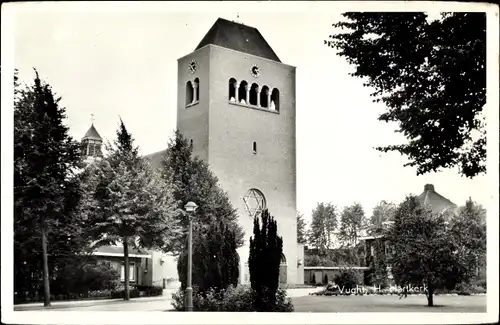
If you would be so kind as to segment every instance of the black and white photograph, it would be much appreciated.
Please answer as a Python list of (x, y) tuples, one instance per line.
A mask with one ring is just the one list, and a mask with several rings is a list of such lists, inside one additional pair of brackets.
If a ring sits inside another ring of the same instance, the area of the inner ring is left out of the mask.
[(13, 324), (131, 324), (198, 323), (202, 324), (309, 323), (423, 323), (454, 324), (498, 322), (499, 116), (499, 5), (476, 3), (377, 1), (301, 2), (273, 1), (141, 2), (62, 2), (13, 2), (2, 5), (2, 269), (2, 322)]

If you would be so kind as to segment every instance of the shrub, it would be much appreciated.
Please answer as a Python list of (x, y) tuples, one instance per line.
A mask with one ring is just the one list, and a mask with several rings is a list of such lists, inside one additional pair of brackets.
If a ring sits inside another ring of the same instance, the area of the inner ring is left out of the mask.
[[(248, 286), (229, 286), (227, 289), (219, 290), (212, 288), (202, 293), (198, 291), (198, 287), (193, 287), (193, 310), (198, 311), (212, 311), (247, 312), (258, 311), (255, 304), (256, 292)], [(286, 290), (278, 289), (273, 303), (267, 300), (269, 312), (289, 312), (293, 311), (293, 305), (290, 298), (286, 294)], [(185, 291), (180, 289), (172, 295), (174, 309), (178, 311), (185, 311)]]
[(347, 268), (346, 269), (342, 269), (339, 274), (337, 274), (334, 278), (334, 283), (343, 289), (341, 290), (343, 291), (349, 291), (354, 288), (355, 288), (359, 281), (357, 273), (354, 270)]
[(139, 292), (143, 292), (145, 296), (159, 296), (163, 294), (163, 287), (161, 286), (151, 286), (139, 285), (136, 287)]

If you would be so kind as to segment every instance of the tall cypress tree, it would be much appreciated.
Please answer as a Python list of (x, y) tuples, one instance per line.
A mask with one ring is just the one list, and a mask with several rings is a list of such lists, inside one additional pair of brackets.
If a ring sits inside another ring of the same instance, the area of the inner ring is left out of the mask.
[(260, 215), (262, 225), (260, 225), (258, 215), (254, 219), (254, 227), (253, 232), (254, 236), (250, 238), (249, 266), (251, 287), (255, 292), (255, 303), (258, 311), (269, 311), (276, 302), (276, 293), (278, 289), (280, 266), (283, 248), (283, 242), (282, 237), (278, 236), (277, 223), (266, 208)]

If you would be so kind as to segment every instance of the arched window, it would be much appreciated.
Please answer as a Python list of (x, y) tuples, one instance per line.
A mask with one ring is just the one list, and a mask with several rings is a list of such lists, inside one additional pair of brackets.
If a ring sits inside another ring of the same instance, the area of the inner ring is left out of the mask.
[(186, 85), (186, 106), (192, 103), (194, 98), (193, 95), (193, 87), (191, 81), (188, 81)]
[(200, 87), (199, 89), (200, 85), (199, 80), (197, 77), (194, 81), (195, 87), (194, 86), (195, 94), (194, 101), (196, 102), (200, 100), (199, 93), (200, 95)]
[(247, 104), (248, 102), (247, 93), (248, 83), (245, 81), (241, 81), (238, 91), (238, 97), (239, 103), (243, 104)]
[(229, 81), (229, 86), (228, 84), (229, 90), (228, 98), (230, 102), (236, 102), (236, 79), (232, 78)]
[(260, 106), (264, 108), (268, 108), (268, 95), (269, 89), (267, 86), (263, 86), (260, 95)]
[(193, 145), (193, 139), (190, 139), (190, 146), (192, 149)]
[(272, 92), (271, 97), (270, 109), (273, 110), (280, 112), (279, 111), (279, 90), (275, 88), (274, 88)]
[(286, 258), (284, 254), (282, 252), (281, 257), (280, 265), (281, 264), (287, 264)]
[(266, 200), (262, 192), (257, 189), (253, 188), (248, 191), (243, 198), (244, 203), (245, 205), (245, 209), (251, 218), (253, 218), (257, 215), (260, 215), (261, 212), (266, 209)]
[(255, 154), (257, 153), (257, 143), (255, 142), (253, 142), (253, 146), (252, 147), (254, 155)]
[(259, 86), (255, 83), (253, 83), (250, 90), (250, 94), (249, 103), (252, 105), (256, 106), (258, 102), (257, 96), (258, 98), (258, 92)]

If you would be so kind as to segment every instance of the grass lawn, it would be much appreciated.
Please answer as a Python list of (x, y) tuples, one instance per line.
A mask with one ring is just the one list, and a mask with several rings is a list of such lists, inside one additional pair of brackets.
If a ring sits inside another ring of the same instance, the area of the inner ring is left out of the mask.
[(427, 307), (427, 300), (425, 295), (414, 295), (399, 299), (398, 295), (376, 295), (354, 296), (312, 296), (305, 296), (292, 298), (293, 304), (295, 308), (295, 312), (443, 312), (454, 313), (458, 312), (473, 313), (486, 313), (486, 295), (464, 296), (435, 296), (434, 301), (435, 307)]

